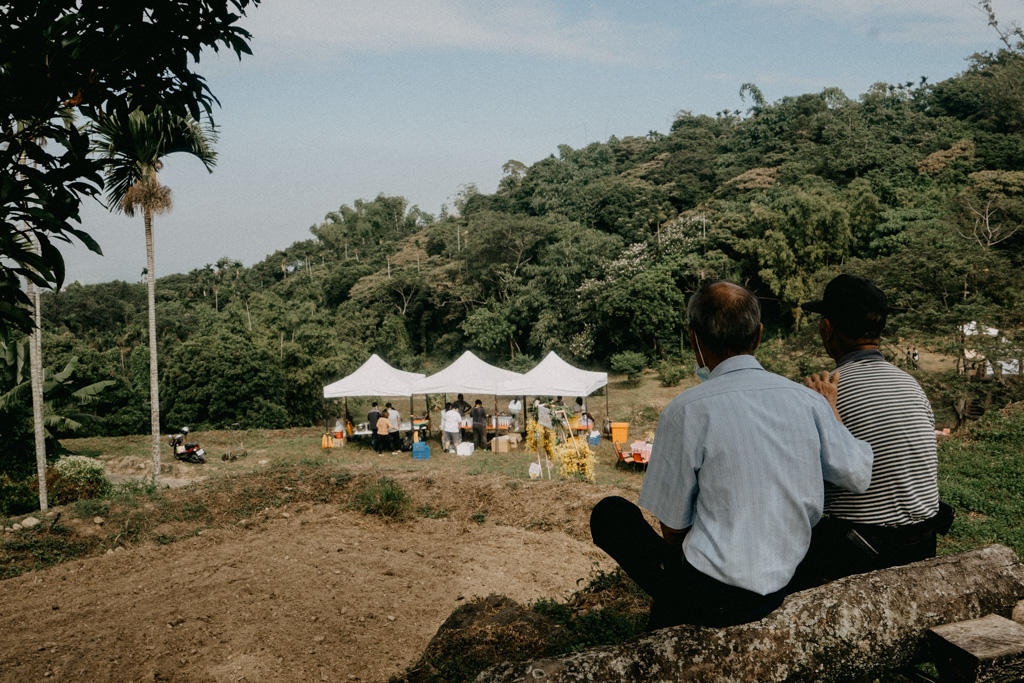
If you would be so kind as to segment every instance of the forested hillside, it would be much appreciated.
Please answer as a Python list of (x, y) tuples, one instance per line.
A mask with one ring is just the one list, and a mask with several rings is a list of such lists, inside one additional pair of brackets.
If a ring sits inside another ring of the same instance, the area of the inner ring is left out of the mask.
[[(629, 135), (575, 150), (567, 146), (531, 166), (510, 160), (494, 193), (468, 190), (442, 216), (427, 215), (400, 197), (383, 196), (342, 206), (311, 229), (312, 235), (248, 268), (226, 257), (200, 270), (159, 278), (157, 289), (162, 411), (165, 425), (273, 427), (309, 424), (322, 417), (321, 386), (357, 368), (372, 351), (403, 370), (437, 370), (467, 348), (506, 367), (526, 369), (550, 348), (582, 367), (608, 368), (612, 355), (627, 351), (642, 353), (650, 364), (684, 357), (684, 300), (703, 280), (722, 277), (744, 282), (762, 297), (769, 334), (784, 337), (801, 328), (799, 303), (817, 295), (838, 271), (868, 274), (902, 311), (893, 317), (887, 334), (960, 347), (959, 326), (974, 319), (1002, 330), (1007, 342), (997, 353), (1019, 358), (1024, 262), (1024, 55), (1006, 50), (974, 56), (960, 76), (937, 83), (877, 84), (854, 100), (835, 88), (767, 103), (754, 84), (741, 87), (747, 109), (708, 116), (681, 111), (666, 134)], [(59, 367), (77, 355), (82, 381), (117, 380), (96, 405), (106, 422), (91, 429), (108, 434), (146, 432), (149, 415), (145, 285), (114, 282), (87, 286), (74, 284), (43, 299), (46, 365)]]

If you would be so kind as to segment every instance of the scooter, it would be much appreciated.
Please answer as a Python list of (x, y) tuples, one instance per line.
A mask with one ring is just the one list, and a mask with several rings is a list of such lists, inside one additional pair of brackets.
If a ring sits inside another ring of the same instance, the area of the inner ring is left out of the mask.
[(176, 459), (186, 462), (197, 464), (201, 464), (205, 463), (205, 451), (200, 447), (198, 443), (184, 443), (185, 438), (189, 432), (188, 426), (182, 428), (180, 433), (169, 435), (169, 441)]

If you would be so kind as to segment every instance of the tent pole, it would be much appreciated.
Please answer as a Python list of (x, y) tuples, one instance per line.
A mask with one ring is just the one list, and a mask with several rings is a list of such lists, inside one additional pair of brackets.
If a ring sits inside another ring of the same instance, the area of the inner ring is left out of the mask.
[(609, 400), (609, 395), (610, 383), (606, 383), (605, 387), (606, 401), (606, 417), (605, 419), (610, 421)]

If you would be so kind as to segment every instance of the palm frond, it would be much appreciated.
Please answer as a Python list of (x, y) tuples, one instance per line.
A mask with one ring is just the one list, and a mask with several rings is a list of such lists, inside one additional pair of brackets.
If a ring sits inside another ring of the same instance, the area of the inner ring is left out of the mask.
[[(198, 158), (210, 172), (218, 157), (212, 147), (219, 137), (212, 123), (202, 124), (191, 117), (180, 117), (161, 108), (156, 108), (148, 113), (136, 108), (125, 119), (115, 114), (108, 115), (95, 124), (96, 144), (93, 150), (106, 161), (108, 208), (132, 215), (139, 206), (154, 211), (154, 206), (138, 203), (152, 199), (158, 202), (155, 206), (169, 206), (169, 196), (151, 191), (160, 185), (156, 177), (163, 157), (176, 152), (188, 153)], [(148, 186), (150, 190), (132, 190), (138, 186)]]
[(116, 380), (103, 380), (81, 388), (73, 392), (70, 396), (80, 405), (84, 405), (95, 402), (97, 395), (107, 388), (116, 384)]

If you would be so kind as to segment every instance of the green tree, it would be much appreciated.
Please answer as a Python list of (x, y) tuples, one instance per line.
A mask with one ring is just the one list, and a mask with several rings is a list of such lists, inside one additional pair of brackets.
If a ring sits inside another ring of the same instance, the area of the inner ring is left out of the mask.
[(107, 115), (96, 125), (97, 150), (106, 158), (109, 205), (111, 209), (132, 216), (140, 210), (144, 219), (147, 261), (148, 317), (150, 357), (150, 389), (153, 472), (154, 480), (160, 477), (160, 418), (153, 235), (153, 216), (168, 211), (171, 207), (170, 190), (159, 182), (158, 175), (164, 157), (174, 152), (184, 152), (197, 157), (210, 172), (217, 158), (212, 146), (216, 139), (216, 133), (212, 126), (204, 127), (191, 117), (181, 117), (170, 111), (158, 107), (148, 112), (137, 108), (124, 118), (116, 114)]
[[(28, 339), (15, 342), (0, 342), (0, 424), (5, 425), (0, 432), (0, 437), (5, 445), (0, 460), (0, 472), (19, 479), (31, 473), (34, 448), (33, 410), (31, 400), (32, 384), (30, 376)], [(75, 356), (59, 371), (44, 369), (42, 380), (43, 408), (42, 412), (48, 456), (56, 457), (60, 450), (59, 438), (81, 431), (85, 424), (96, 419), (94, 414), (82, 410), (84, 406), (94, 403), (101, 392), (116, 383), (112, 380), (94, 382), (82, 381), (77, 375), (79, 360)]]
[[(236, 24), (260, 0), (144, 0), (137, 2), (95, 4), (71, 0), (48, 0), (44, 2), (13, 2), (0, 5), (0, 156), (0, 336), (6, 337), (12, 328), (27, 332), (33, 326), (18, 278), (25, 277), (42, 287), (58, 287), (64, 279), (64, 262), (55, 243), (77, 239), (99, 254), (99, 245), (77, 226), (82, 198), (101, 192), (103, 160), (90, 156), (90, 128), (75, 121), (66, 126), (60, 114), (64, 109), (92, 121), (111, 115), (124, 120), (135, 107), (149, 112), (158, 107), (179, 116), (209, 114), (216, 99), (196, 69), (204, 48), (225, 48), (239, 56), (249, 53), (249, 33)], [(29, 232), (35, 239), (22, 239)]]
[(180, 426), (197, 424), (207, 428), (227, 428), (237, 422), (245, 428), (282, 428), (288, 425), (288, 411), (285, 407), (285, 380), (278, 355), (265, 346), (226, 332), (221, 331), (210, 335), (197, 336), (176, 347), (168, 356), (164, 370), (165, 392), (165, 412), (168, 423)]

